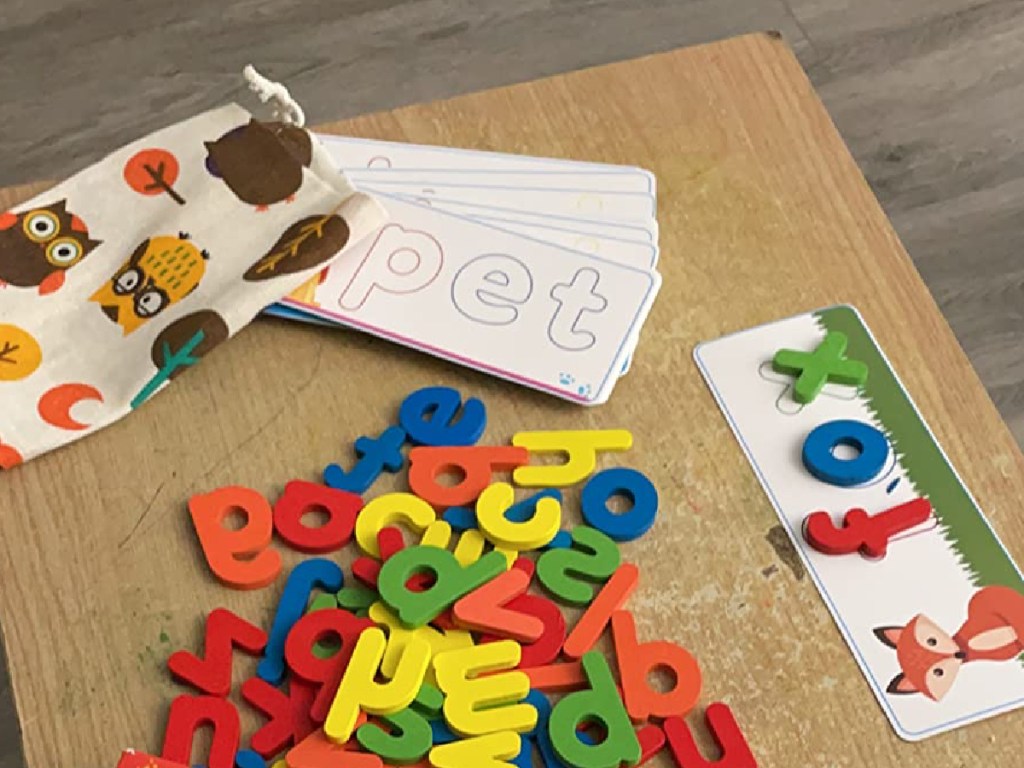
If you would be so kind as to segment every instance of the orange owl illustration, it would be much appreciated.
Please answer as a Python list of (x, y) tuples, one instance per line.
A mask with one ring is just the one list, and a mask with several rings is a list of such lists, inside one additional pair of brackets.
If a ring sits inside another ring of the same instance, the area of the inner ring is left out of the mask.
[(86, 224), (66, 208), (66, 200), (61, 200), (46, 206), (19, 213), (0, 213), (0, 286), (9, 285), (24, 288), (36, 288), (41, 295), (52, 293), (63, 285), (66, 271), (80, 262), (102, 242), (90, 238)]
[(107, 317), (122, 327), (123, 335), (127, 336), (171, 305), (186, 297), (197, 288), (204, 274), (209, 254), (192, 243), (187, 234), (181, 233), (177, 236), (160, 236), (151, 238), (142, 243), (116, 273), (91, 296), (90, 300), (96, 302)]
[(263, 211), (273, 204), (292, 200), (303, 183), (303, 168), (309, 166), (312, 160), (312, 145), (310, 137), (303, 129), (279, 123), (262, 123), (253, 119), (248, 123), (233, 129), (215, 141), (205, 143), (208, 154), (206, 161), (207, 170), (214, 176), (222, 179), (239, 199)]

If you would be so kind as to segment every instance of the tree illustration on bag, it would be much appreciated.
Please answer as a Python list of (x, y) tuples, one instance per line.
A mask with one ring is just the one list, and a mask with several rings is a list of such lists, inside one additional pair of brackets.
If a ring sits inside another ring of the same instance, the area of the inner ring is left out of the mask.
[(228, 326), (220, 315), (212, 310), (202, 310), (186, 316), (172, 323), (159, 334), (152, 345), (151, 358), (158, 371), (131, 401), (130, 407), (134, 410), (144, 403), (164, 384), (195, 364), (230, 335)]
[(180, 205), (185, 205), (187, 201), (172, 188), (179, 178), (180, 168), (178, 160), (171, 152), (161, 149), (148, 149), (137, 153), (125, 164), (124, 175), (125, 180), (134, 191), (145, 196), (153, 196), (161, 194), (167, 194)]
[(0, 324), (0, 382), (7, 381), (17, 381), (28, 377), (39, 367), (42, 361), (42, 350), (35, 338), (21, 327), (9, 324)]

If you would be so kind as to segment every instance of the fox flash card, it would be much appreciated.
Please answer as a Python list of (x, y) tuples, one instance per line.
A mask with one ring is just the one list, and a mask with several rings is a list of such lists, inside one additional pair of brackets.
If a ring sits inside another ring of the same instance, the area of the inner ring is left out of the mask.
[(850, 307), (837, 306), (758, 327), (698, 346), (694, 354), (699, 367), (890, 722), (903, 739), (917, 741), (1024, 705), (1024, 580), (951, 465), (857, 311)]

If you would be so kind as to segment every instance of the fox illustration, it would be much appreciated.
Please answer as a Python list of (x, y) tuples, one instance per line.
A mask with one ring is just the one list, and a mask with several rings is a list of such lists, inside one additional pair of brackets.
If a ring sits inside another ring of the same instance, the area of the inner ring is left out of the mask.
[(877, 627), (874, 632), (881, 642), (895, 650), (901, 672), (893, 678), (886, 691), (891, 694), (921, 694), (937, 702), (949, 692), (963, 664), (974, 661), (1008, 661), (1017, 658), (1024, 650), (1024, 595), (1007, 586), (989, 586), (981, 589), (972, 596), (967, 607), (967, 620), (952, 637), (924, 615), (917, 615), (904, 626)]

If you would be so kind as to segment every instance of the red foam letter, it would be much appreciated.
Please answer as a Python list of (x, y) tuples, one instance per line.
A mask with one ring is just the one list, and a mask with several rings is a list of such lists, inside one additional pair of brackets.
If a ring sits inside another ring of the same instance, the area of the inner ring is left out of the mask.
[(867, 557), (880, 558), (885, 556), (890, 538), (926, 521), (932, 512), (930, 502), (924, 498), (919, 498), (870, 516), (865, 510), (858, 508), (848, 510), (841, 528), (836, 527), (829, 513), (822, 511), (813, 513), (805, 520), (804, 535), (809, 545), (823, 554), (834, 555), (848, 554), (859, 551)]
[[(321, 554), (341, 549), (352, 537), (357, 514), (364, 504), (362, 498), (355, 494), (306, 481), (296, 480), (286, 484), (284, 492), (274, 506), (273, 518), (275, 528), (282, 539), (295, 549), (304, 553)], [(323, 526), (309, 527), (302, 522), (303, 514), (318, 509), (326, 513), (328, 520)]]
[(214, 696), (225, 697), (230, 693), (232, 669), (232, 650), (235, 645), (253, 657), (261, 654), (267, 643), (267, 635), (265, 631), (222, 607), (211, 612), (207, 617), (204, 645), (205, 656), (201, 658), (187, 651), (179, 651), (171, 655), (167, 663), (171, 674), (179, 681), (193, 685), (201, 691)]
[(242, 698), (267, 718), (267, 722), (252, 735), (251, 748), (267, 759), (293, 744), (297, 744), (317, 728), (310, 717), (310, 711), (319, 687), (294, 677), (290, 680), (287, 694), (258, 677), (254, 677), (242, 683), (241, 692)]
[(709, 705), (705, 713), (706, 723), (721, 751), (721, 757), (715, 762), (708, 761), (700, 754), (692, 734), (685, 721), (677, 717), (668, 718), (663, 725), (671, 754), (679, 768), (758, 768), (755, 759), (728, 706), (720, 702)]
[[(359, 619), (349, 612), (339, 609), (326, 609), (307, 614), (294, 625), (286, 640), (285, 655), (288, 665), (294, 674), (309, 682), (320, 684), (320, 690), (311, 709), (311, 716), (315, 723), (322, 723), (326, 718), (359, 636), (363, 630), (375, 626), (369, 619)], [(332, 639), (341, 644), (340, 650), (330, 658), (322, 659), (313, 654), (313, 646), (327, 639)]]
[(184, 695), (178, 697), (172, 702), (161, 757), (187, 765), (192, 765), (191, 756), (195, 731), (205, 726), (212, 726), (213, 736), (208, 758), (204, 763), (209, 768), (234, 768), (234, 758), (240, 744), (240, 724), (237, 711), (228, 699), (209, 696), (199, 697)]

